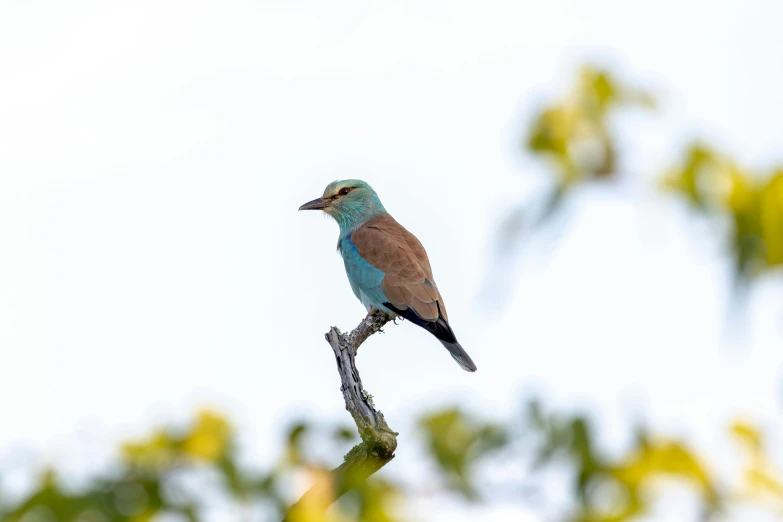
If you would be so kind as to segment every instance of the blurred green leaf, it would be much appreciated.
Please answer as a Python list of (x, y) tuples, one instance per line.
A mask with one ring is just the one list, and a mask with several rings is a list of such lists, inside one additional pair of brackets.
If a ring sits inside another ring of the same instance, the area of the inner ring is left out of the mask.
[(526, 148), (534, 154), (548, 160), (553, 168), (552, 172), (556, 177), (555, 185), (560, 190), (565, 190), (583, 181), (615, 177), (617, 173), (616, 140), (612, 134), (610, 119), (615, 111), (636, 107), (650, 109), (655, 107), (654, 98), (650, 93), (623, 85), (607, 71), (586, 65), (581, 70), (574, 88), (566, 98), (542, 109), (533, 121), (526, 142)]
[(426, 445), (441, 470), (450, 484), (468, 498), (477, 499), (477, 493), (473, 479), (474, 464), (481, 458), (505, 445), (507, 441), (507, 431), (501, 426), (477, 421), (456, 408), (452, 408), (424, 416), (419, 423), (424, 435)]
[(683, 197), (699, 212), (711, 217), (723, 218), (730, 224), (729, 237), (726, 244), (733, 259), (737, 280), (744, 283), (776, 266), (783, 264), (783, 176), (779, 170), (766, 177), (750, 173), (737, 166), (736, 162), (702, 144), (692, 144), (686, 151), (678, 166), (672, 169), (663, 179), (662, 184), (665, 189)]

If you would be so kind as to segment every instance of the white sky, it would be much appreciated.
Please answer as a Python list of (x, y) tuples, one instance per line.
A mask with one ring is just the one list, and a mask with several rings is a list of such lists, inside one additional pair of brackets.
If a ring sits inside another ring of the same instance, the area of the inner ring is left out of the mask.
[[(455, 401), (492, 416), (513, 412), (532, 390), (561, 408), (588, 408), (601, 422), (608, 445), (626, 440), (629, 421), (643, 418), (658, 431), (683, 436), (710, 449), (726, 471), (736, 464), (722, 427), (740, 413), (771, 430), (780, 428), (781, 281), (766, 281), (752, 296), (746, 334), (732, 342), (724, 323), (728, 312), (727, 265), (684, 210), (653, 192), (653, 180), (689, 137), (704, 136), (755, 168), (783, 162), (783, 49), (780, 2), (564, 2), (289, 2), (11, 1), (0, 3), (0, 397), (0, 461), (20, 463), (20, 454), (76, 471), (103, 463), (118, 440), (145, 432), (152, 424), (186, 419), (200, 404), (222, 407), (239, 423), (251, 459), (263, 460), (275, 452), (281, 423), (303, 414), (347, 423), (330, 349), (321, 339), (328, 326), (353, 327), (363, 315), (335, 251), (337, 225), (296, 208), (336, 178), (358, 177), (371, 182), (392, 214), (419, 237), (427, 248), (458, 336), (479, 367), (477, 374), (463, 373), (433, 338), (409, 324), (391, 328), (367, 343), (358, 362), (365, 382), (392, 426), (401, 433), (400, 468), (414, 413)], [(661, 93), (663, 112), (625, 121), (629, 162), (642, 181), (617, 191), (595, 188), (572, 201), (564, 235), (554, 247), (534, 243), (510, 281), (512, 298), (499, 309), (477, 299), (490, 257), (491, 240), (501, 218), (536, 185), (518, 148), (525, 121), (538, 105), (567, 86), (575, 67), (587, 58), (611, 65), (626, 79)], [(518, 520), (505, 506), (483, 513), (482, 520)]]

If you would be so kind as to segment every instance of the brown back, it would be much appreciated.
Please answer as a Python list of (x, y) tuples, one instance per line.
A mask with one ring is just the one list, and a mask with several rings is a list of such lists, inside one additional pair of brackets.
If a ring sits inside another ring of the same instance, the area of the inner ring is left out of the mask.
[(423, 319), (430, 321), (438, 320), (438, 307), (444, 319), (448, 320), (445, 306), (434, 281), (430, 264), (425, 250), (417, 238), (386, 213), (368, 221), (351, 234), (351, 241), (366, 262), (385, 273), (382, 283), (384, 292), (394, 306), (400, 309), (411, 308)]

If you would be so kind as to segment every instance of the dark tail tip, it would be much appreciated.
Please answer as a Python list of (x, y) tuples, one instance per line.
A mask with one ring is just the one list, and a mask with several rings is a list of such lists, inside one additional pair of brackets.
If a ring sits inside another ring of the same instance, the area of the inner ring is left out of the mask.
[(443, 345), (447, 348), (451, 355), (464, 371), (474, 372), (478, 369), (475, 364), (467, 353), (458, 342), (452, 343), (445, 341), (441, 341)]

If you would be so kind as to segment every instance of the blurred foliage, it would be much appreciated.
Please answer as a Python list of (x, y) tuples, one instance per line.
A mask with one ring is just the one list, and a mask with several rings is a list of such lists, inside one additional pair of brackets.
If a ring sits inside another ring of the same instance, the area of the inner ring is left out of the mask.
[(201, 520), (200, 495), (188, 489), (181, 481), (183, 474), (209, 468), (218, 474), (226, 487), (239, 496), (254, 488), (263, 491), (262, 480), (253, 481), (238, 472), (233, 441), (233, 429), (222, 416), (214, 412), (204, 411), (197, 416), (190, 429), (182, 433), (171, 430), (159, 430), (142, 440), (127, 443), (121, 449), (121, 463), (116, 470), (95, 481), (86, 492), (71, 492), (62, 486), (53, 472), (47, 472), (42, 479), (38, 491), (12, 509), (2, 512), (0, 520), (12, 522), (87, 521), (118, 521), (141, 522), (151, 520), (159, 514), (178, 514), (191, 521)]
[[(176, 515), (181, 519), (195, 522), (209, 519), (210, 505), (227, 500), (237, 513), (256, 513), (252, 519), (280, 520), (292, 501), (290, 482), (297, 480), (315, 482), (320, 492), (289, 518), (290, 522), (329, 520), (344, 522), (363, 520), (393, 522), (399, 520), (388, 514), (394, 502), (397, 489), (390, 483), (381, 479), (353, 485), (355, 492), (341, 500), (335, 515), (325, 519), (324, 511), (334, 500), (334, 491), (341, 486), (330, 483), (328, 467), (309, 454), (306, 448), (320, 443), (311, 437), (312, 427), (304, 423), (295, 424), (288, 431), (282, 453), (270, 469), (263, 472), (248, 470), (241, 465), (234, 428), (223, 415), (213, 411), (201, 411), (186, 430), (159, 429), (143, 439), (128, 442), (121, 447), (118, 462), (110, 466), (103, 477), (95, 479), (78, 492), (61, 483), (54, 471), (45, 471), (33, 492), (11, 505), (0, 505), (0, 522), (145, 522)], [(321, 434), (331, 448), (343, 449), (352, 437), (345, 427)]]
[(545, 414), (538, 402), (531, 402), (528, 409), (528, 423), (534, 429), (530, 432), (538, 435), (538, 443), (535, 450), (535, 468), (554, 463), (561, 457), (573, 467), (574, 481), (573, 490), (576, 494), (578, 507), (568, 520), (582, 522), (620, 522), (648, 514), (654, 503), (654, 485), (662, 478), (675, 479), (687, 485), (697, 494), (705, 518), (718, 511), (723, 502), (716, 485), (716, 481), (700, 458), (681, 441), (649, 435), (645, 430), (638, 430), (634, 446), (620, 458), (610, 459), (599, 450), (594, 429), (589, 419), (580, 415), (569, 417)]
[[(655, 97), (649, 92), (626, 85), (608, 71), (587, 65), (580, 70), (570, 92), (563, 98), (543, 107), (533, 118), (524, 142), (526, 151), (546, 162), (548, 175), (552, 181), (547, 193), (536, 198), (537, 208), (518, 207), (501, 227), (503, 244), (514, 243), (525, 229), (525, 215), (538, 215), (527, 224), (533, 229), (551, 218), (561, 206), (565, 196), (586, 183), (603, 180), (616, 180), (621, 174), (618, 140), (613, 130), (613, 118), (622, 112), (637, 108), (652, 109), (656, 107)], [(756, 276), (783, 266), (783, 165), (767, 173), (753, 172), (741, 166), (732, 158), (701, 143), (694, 143), (688, 147), (675, 166), (662, 176), (662, 185), (667, 192), (683, 197), (699, 213), (724, 222), (727, 251), (734, 262), (734, 271), (740, 284), (749, 282)]]
[(585, 65), (581, 70), (574, 88), (564, 99), (543, 108), (533, 121), (526, 142), (527, 149), (535, 155), (545, 158), (551, 163), (551, 172), (556, 177), (557, 190), (561, 193), (583, 181), (616, 177), (618, 162), (616, 140), (611, 130), (611, 117), (618, 111), (634, 107), (655, 108), (655, 99), (650, 93), (622, 84), (607, 71)]
[[(492, 469), (500, 463), (516, 462), (528, 470), (504, 481), (503, 487), (528, 485), (531, 481), (546, 489), (546, 469), (567, 470), (572, 479), (570, 510), (558, 519), (570, 522), (619, 522), (636, 520), (649, 515), (665, 492), (678, 485), (686, 487), (700, 507), (702, 520), (715, 519), (734, 507), (749, 504), (783, 517), (783, 476), (773, 464), (760, 431), (749, 422), (735, 422), (726, 434), (742, 449), (741, 477), (720, 479), (697, 452), (682, 441), (638, 430), (632, 444), (619, 455), (609, 456), (601, 449), (593, 423), (584, 415), (546, 412), (539, 401), (530, 401), (521, 417), (502, 423), (484, 421), (455, 407), (422, 415), (418, 423), (423, 446), (436, 474), (427, 483), (441, 483), (446, 490), (470, 502), (491, 501), (499, 494), (492, 480)], [(348, 487), (336, 483), (328, 467), (309, 454), (308, 447), (317, 446), (314, 436), (322, 436), (321, 444), (346, 445), (345, 429), (329, 430), (298, 422), (288, 430), (279, 458), (266, 472), (252, 472), (239, 463), (234, 428), (221, 414), (204, 410), (186, 430), (161, 429), (142, 439), (122, 445), (119, 462), (109, 467), (104, 478), (96, 479), (78, 492), (62, 485), (53, 471), (45, 472), (35, 490), (9, 508), (0, 509), (1, 522), (90, 522), (119, 521), (140, 522), (158, 520), (164, 515), (179, 515), (183, 521), (209, 520), (210, 504), (227, 501), (239, 520), (282, 520), (287, 508), (306, 487), (315, 487), (284, 519), (289, 522), (404, 522), (407, 502), (429, 488), (392, 482), (378, 476), (350, 484), (350, 492), (335, 502), (336, 492)]]
[(475, 483), (475, 464), (483, 457), (506, 444), (507, 434), (504, 426), (480, 422), (469, 417), (457, 408), (437, 412), (424, 416), (419, 422), (427, 449), (436, 462), (451, 488), (457, 490), (470, 499), (477, 499), (478, 495)]
[[(630, 109), (654, 109), (657, 102), (651, 93), (623, 84), (607, 71), (596, 67), (584, 66), (579, 72), (574, 86), (563, 98), (543, 107), (533, 118), (524, 140), (524, 149), (535, 157), (543, 160), (552, 182), (546, 189), (546, 193), (536, 198), (538, 209), (534, 212), (535, 218), (530, 220), (531, 228), (535, 228), (548, 220), (561, 206), (566, 195), (586, 182), (615, 179), (618, 175), (618, 146), (612, 123), (617, 114)], [(501, 228), (503, 243), (514, 242), (524, 229), (525, 216), (532, 213), (522, 205), (511, 214)]]
[(688, 148), (679, 164), (663, 178), (663, 187), (667, 190), (680, 195), (697, 211), (708, 216), (723, 219), (728, 229), (728, 249), (734, 261), (735, 271), (742, 281), (746, 281), (773, 268), (783, 266), (783, 167), (767, 174), (757, 174), (740, 167), (735, 160), (700, 143), (694, 143)]
[(772, 460), (768, 452), (766, 437), (755, 427), (751, 423), (737, 421), (730, 428), (730, 432), (745, 451), (746, 459), (742, 488), (738, 495), (738, 500), (747, 500), (764, 504), (769, 509), (777, 513), (783, 520), (783, 474), (772, 465)]

